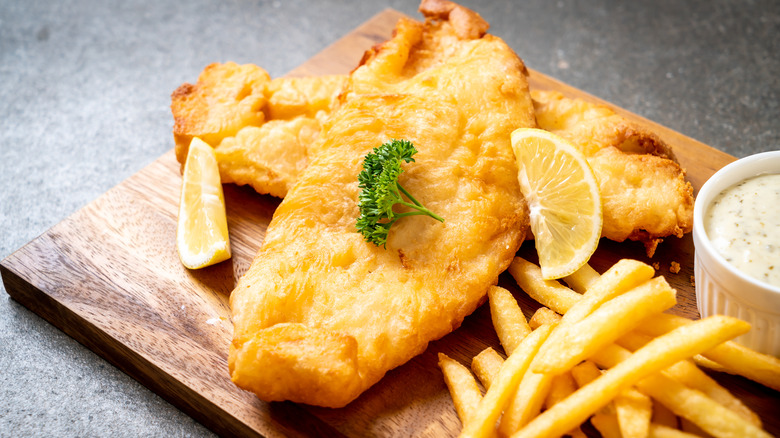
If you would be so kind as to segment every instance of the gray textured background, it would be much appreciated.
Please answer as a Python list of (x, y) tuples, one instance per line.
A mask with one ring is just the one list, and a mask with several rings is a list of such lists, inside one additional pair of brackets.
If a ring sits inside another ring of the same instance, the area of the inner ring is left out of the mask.
[[(194, 82), (204, 65), (220, 61), (252, 62), (264, 67), (275, 77), (286, 73), (387, 6), (417, 17), (417, 1), (320, 1), (172, 0), (120, 1), (76, 0), (52, 1), (0, 0), (0, 259), (8, 255), (173, 147), (169, 93), (184, 81)], [(462, 2), (491, 22), (491, 32), (505, 39), (530, 67), (738, 157), (761, 151), (780, 149), (780, 1), (615, 1), (531, 0), (527, 1)], [(208, 430), (2, 293), (0, 305), (0, 436), (206, 436)]]

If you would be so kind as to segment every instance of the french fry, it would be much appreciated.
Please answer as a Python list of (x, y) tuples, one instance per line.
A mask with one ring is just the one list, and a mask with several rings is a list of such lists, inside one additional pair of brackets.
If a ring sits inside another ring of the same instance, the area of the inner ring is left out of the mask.
[(676, 414), (692, 422), (711, 435), (718, 438), (737, 437), (761, 437), (768, 438), (770, 435), (731, 410), (716, 402), (699, 391), (689, 388), (681, 383), (662, 374), (649, 376), (637, 383), (637, 387), (672, 410)]
[(591, 287), (599, 278), (600, 274), (587, 263), (572, 274), (563, 278), (564, 282), (573, 290), (581, 294)]
[[(652, 268), (639, 262), (623, 260), (605, 273), (584, 296), (581, 300), (564, 315), (560, 324), (545, 343), (532, 363), (531, 372), (526, 374), (502, 419), (498, 430), (505, 435), (511, 434), (532, 419), (540, 411), (545, 393), (549, 388), (553, 376), (564, 372), (605, 345), (611, 343), (622, 334), (628, 332), (646, 316), (663, 311), (676, 303), (675, 292), (662, 277), (647, 281), (654, 272)], [(618, 296), (616, 291), (623, 291), (633, 287), (630, 291)]]
[(622, 438), (622, 436), (617, 417), (615, 415), (605, 414), (595, 414), (591, 419), (591, 424), (596, 428), (603, 438)]
[[(705, 353), (695, 356), (694, 360), (697, 364), (717, 371), (740, 375), (776, 390), (780, 391), (780, 359), (751, 350), (732, 341), (728, 341)], [(564, 314), (583, 296), (555, 281), (542, 280), (540, 267), (517, 256), (510, 266), (509, 271), (524, 291), (541, 304), (548, 307), (558, 313)], [(670, 314), (662, 314), (642, 322), (636, 330), (654, 336), (658, 336), (680, 326), (691, 323), (690, 319)]]
[[(542, 348), (532, 367), (533, 372), (557, 374), (571, 368), (579, 362), (593, 354), (606, 345), (614, 342), (617, 338), (635, 328), (646, 316), (658, 314), (676, 304), (675, 292), (661, 276), (649, 281), (647, 281), (631, 290), (606, 302), (581, 321), (566, 325), (568, 313), (563, 316), (561, 324)], [(579, 303), (569, 311), (573, 312), (578, 309)], [(587, 296), (581, 303), (587, 301)]]
[[(731, 340), (701, 354), (720, 365), (724, 371), (742, 376), (755, 381), (780, 392), (780, 359), (769, 355), (760, 353), (736, 343)], [(688, 319), (676, 315), (664, 314), (657, 318), (649, 318), (638, 327), (638, 331), (654, 336), (665, 333), (673, 329), (691, 323)]]
[(698, 438), (697, 434), (696, 436), (677, 429), (676, 428), (672, 428), (662, 424), (651, 423), (648, 438)]
[[(499, 426), (499, 434), (507, 437), (526, 424), (539, 414), (549, 391), (552, 380), (555, 376), (548, 374), (536, 373), (529, 369), (524, 376), (502, 417)], [(532, 361), (531, 368), (534, 366)]]
[(438, 356), (439, 358), (439, 366), (443, 373), (445, 382), (449, 390), (457, 413), (463, 425), (467, 424), (469, 420), (476, 410), (482, 396), (481, 392), (471, 372), (464, 366), (457, 361), (440, 352)]
[[(700, 391), (714, 400), (735, 412), (758, 427), (762, 426), (760, 417), (726, 389), (701, 370), (690, 360), (679, 362), (663, 371), (668, 376), (674, 378), (689, 387)], [(652, 337), (633, 332), (620, 337), (616, 343), (632, 351), (640, 348), (652, 339)]]
[(658, 337), (637, 351), (628, 358), (608, 370), (595, 380), (539, 415), (513, 436), (518, 437), (544, 437), (561, 435), (579, 425), (600, 408), (607, 404), (622, 390), (678, 361), (707, 350), (727, 340), (745, 333), (750, 329), (749, 324), (735, 318), (716, 315), (696, 321)]
[(563, 315), (563, 323), (567, 323), (567, 319), (573, 322), (578, 321), (589, 315), (604, 303), (622, 294), (639, 286), (652, 278), (655, 272), (651, 266), (635, 260), (627, 259), (621, 259), (598, 278), (582, 296), (582, 298)]
[(500, 371), (504, 361), (500, 354), (490, 347), (489, 346), (472, 359), (471, 368), (472, 371), (485, 388), (488, 389)]
[(475, 413), (467, 423), (461, 433), (461, 437), (485, 437), (490, 435), (494, 432), (495, 424), (529, 367), (532, 360), (541, 345), (547, 338), (554, 327), (553, 325), (545, 325), (534, 331), (523, 339), (514, 352), (508, 357), (494, 381), (480, 402)]
[(622, 437), (627, 438), (643, 438), (648, 436), (652, 413), (652, 400), (645, 394), (633, 388), (629, 388), (625, 390), (614, 399), (614, 405), (619, 427)]
[[(545, 409), (549, 409), (553, 405), (567, 397), (577, 389), (577, 384), (569, 371), (554, 377), (552, 380), (548, 394), (544, 402)], [(585, 437), (585, 433), (578, 427), (565, 434), (574, 438)]]
[[(756, 437), (768, 435), (758, 427), (745, 419), (735, 412), (708, 397), (701, 392), (687, 387), (682, 383), (666, 375), (665, 371), (647, 377), (635, 384), (639, 389), (667, 407), (676, 414), (691, 421), (704, 430), (716, 437), (727, 437), (746, 436)], [(627, 350), (613, 343), (599, 352), (590, 359), (604, 367), (615, 367), (631, 358), (632, 354)]]
[(533, 330), (544, 324), (557, 323), (561, 321), (561, 316), (547, 307), (541, 307), (535, 311), (535, 312), (529, 320), (529, 325)]
[[(612, 436), (621, 437), (618, 421), (615, 415), (601, 414), (596, 414), (591, 418), (591, 422), (598, 431), (606, 438)], [(647, 438), (698, 438), (698, 436), (659, 424), (650, 423)]]
[(560, 314), (564, 314), (583, 297), (557, 281), (551, 280), (543, 280), (540, 267), (520, 257), (515, 257), (509, 267), (508, 270), (520, 287), (524, 291), (532, 298), (541, 304)]
[(564, 399), (572, 393), (575, 392), (578, 387), (570, 371), (554, 377), (551, 383), (550, 388), (544, 403), (544, 407), (548, 409), (558, 402)]
[(529, 334), (531, 330), (522, 311), (509, 290), (496, 286), (492, 286), (488, 291), (489, 303), (492, 321), (500, 342), (504, 349), (507, 355), (510, 355), (523, 338)]
[[(577, 384), (579, 388), (581, 388), (602, 375), (602, 371), (597, 367), (595, 363), (589, 360), (585, 360), (574, 367), (571, 371), (572, 376)], [(611, 403), (599, 409), (598, 413), (602, 413), (611, 415), (615, 415), (613, 403)]]
[(710, 398), (736, 413), (746, 420), (759, 427), (763, 427), (760, 417), (748, 407), (738, 398), (697, 367), (690, 361), (681, 361), (663, 371), (665, 374), (685, 384), (689, 387), (700, 391)]
[(735, 372), (731, 372), (723, 366), (717, 363), (712, 360), (705, 357), (700, 354), (693, 357), (692, 359), (698, 366), (719, 372), (733, 374), (738, 374)]
[(586, 360), (572, 368), (571, 373), (575, 381), (580, 388), (601, 376), (602, 373), (595, 363), (589, 360)]

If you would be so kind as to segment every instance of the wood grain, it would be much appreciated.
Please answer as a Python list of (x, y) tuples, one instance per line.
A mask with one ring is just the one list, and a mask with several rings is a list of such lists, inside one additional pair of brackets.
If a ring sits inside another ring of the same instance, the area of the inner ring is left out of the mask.
[[(249, 266), (279, 201), (246, 188), (226, 184), (225, 191), (233, 259), (200, 271), (187, 271), (179, 262), (175, 247), (175, 228), (180, 180), (179, 167), (171, 151), (3, 260), (0, 269), (6, 289), (11, 296), (216, 432), (225, 435), (292, 436), (457, 435), (461, 427), (436, 363), (440, 350), (465, 363), (487, 346), (499, 347), (486, 306), (481, 307), (452, 334), (431, 344), (426, 352), (387, 374), (385, 378), (344, 409), (325, 409), (287, 403), (265, 403), (233, 386), (227, 372), (227, 350), (232, 328), (229, 318), (228, 297), (237, 280)], [(646, 259), (641, 244), (603, 242), (591, 262), (601, 272), (623, 256), (659, 263), (661, 272), (678, 291), (680, 304), (672, 311), (693, 318), (698, 318), (692, 281), (693, 245), (689, 235), (681, 239), (671, 238), (661, 245), (652, 261)], [(364, 50), (389, 37), (400, 12), (385, 10), (289, 74), (294, 76), (347, 73), (358, 63)], [(622, 114), (650, 128), (674, 146), (677, 155), (697, 191), (712, 173), (735, 158), (617, 107)], [(737, 377), (714, 375), (761, 415), (770, 433), (780, 433), (780, 423), (774, 414), (780, 401), (778, 393)], [(532, 87), (559, 90), (569, 96), (602, 101), (532, 70), (530, 79)], [(513, 291), (529, 317), (536, 306), (505, 273), (499, 283)], [(673, 275), (668, 269), (672, 261), (680, 262), (683, 270)], [(526, 243), (520, 254), (532, 258), (533, 246)]]

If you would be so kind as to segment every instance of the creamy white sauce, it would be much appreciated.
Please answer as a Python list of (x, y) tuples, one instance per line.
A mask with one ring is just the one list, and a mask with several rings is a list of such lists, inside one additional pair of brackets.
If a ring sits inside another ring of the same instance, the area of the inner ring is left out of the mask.
[(717, 196), (709, 207), (704, 219), (706, 233), (718, 252), (729, 262), (742, 272), (758, 280), (780, 287), (780, 174), (765, 174), (750, 178), (726, 189)]

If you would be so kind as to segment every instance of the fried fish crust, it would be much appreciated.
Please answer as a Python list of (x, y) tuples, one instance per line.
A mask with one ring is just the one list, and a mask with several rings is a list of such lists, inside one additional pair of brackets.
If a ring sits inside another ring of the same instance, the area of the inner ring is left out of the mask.
[(569, 140), (584, 153), (598, 180), (602, 199), (603, 217), (602, 236), (614, 241), (622, 242), (627, 239), (642, 242), (649, 257), (653, 255), (658, 245), (665, 237), (674, 236), (681, 237), (692, 230), (694, 197), (692, 185), (685, 178), (685, 172), (675, 160), (672, 149), (655, 134), (625, 119), (606, 106), (596, 104), (580, 99), (571, 99), (556, 91), (533, 90), (532, 94), (537, 120), (540, 128), (553, 132)]
[(172, 93), (171, 107), (174, 118), (174, 134), (176, 157), (183, 167), (192, 137), (199, 137), (215, 149), (222, 182), (249, 185), (259, 192), (283, 198), (308, 163), (308, 147), (319, 134), (324, 120), (330, 113), (347, 78), (340, 75), (316, 77), (271, 79), (266, 70), (251, 64), (240, 65), (229, 62), (222, 64), (215, 63), (206, 67), (200, 75), (196, 84), (184, 84)]
[[(338, 108), (331, 115), (314, 145), (314, 158), (279, 206), (269, 226), (262, 247), (230, 296), (234, 333), (228, 360), (233, 382), (267, 401), (286, 400), (338, 408), (347, 404), (393, 369), (426, 350), (428, 343), (451, 332), (484, 301), (487, 290), (509, 264), (523, 240), (528, 224), (528, 211), (517, 182), (517, 166), (510, 142), (511, 130), (536, 125), (523, 62), (501, 39), (489, 35), (473, 38), (459, 35), (474, 35), (446, 19), (449, 15), (435, 15), (424, 23), (408, 19), (399, 20), (393, 38), (369, 51), (360, 66), (352, 73)], [(392, 138), (411, 140), (419, 150), (413, 163), (405, 164), (399, 182), (427, 207), (446, 219), (443, 223), (421, 216), (404, 217), (391, 228), (386, 249), (366, 242), (354, 227), (358, 214), (358, 180), (365, 154)]]

